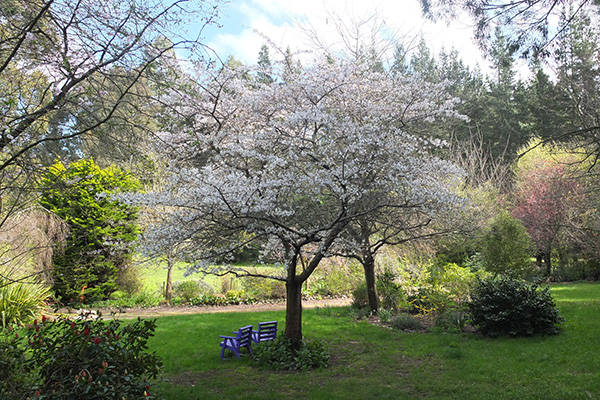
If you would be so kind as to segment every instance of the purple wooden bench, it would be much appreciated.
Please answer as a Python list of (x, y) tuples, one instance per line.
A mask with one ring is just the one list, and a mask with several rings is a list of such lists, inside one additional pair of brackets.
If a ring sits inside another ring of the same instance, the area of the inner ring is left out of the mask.
[(233, 351), (237, 358), (240, 359), (240, 355), (239, 352), (241, 348), (246, 348), (251, 355), (252, 331), (253, 326), (249, 325), (241, 328), (239, 328), (235, 337), (229, 336), (219, 336), (224, 339), (220, 344), (222, 348), (221, 355), (222, 360), (226, 349)]
[(252, 330), (252, 340), (255, 344), (263, 341), (274, 340), (277, 334), (277, 321), (269, 321), (267, 322), (263, 322), (259, 323), (257, 332), (256, 330)]

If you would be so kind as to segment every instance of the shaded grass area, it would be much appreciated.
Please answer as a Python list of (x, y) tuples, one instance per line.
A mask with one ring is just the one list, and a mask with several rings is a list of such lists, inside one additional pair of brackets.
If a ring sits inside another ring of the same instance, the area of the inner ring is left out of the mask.
[(566, 319), (560, 335), (549, 337), (487, 339), (473, 334), (406, 333), (375, 325), (365, 321), (353, 321), (345, 308), (327, 308), (304, 311), (304, 335), (309, 340), (318, 339), (328, 342), (332, 356), (332, 366), (326, 369), (297, 373), (273, 372), (256, 368), (248, 356), (239, 361), (232, 356), (220, 361), (219, 335), (229, 334), (240, 326), (274, 319), (278, 320), (283, 331), (284, 312), (208, 314), (159, 318), (156, 334), (149, 345), (164, 359), (167, 381), (159, 384), (166, 399), (279, 399), (283, 397), (298, 399), (363, 399), (367, 398), (428, 399), (600, 399), (600, 338), (600, 284), (554, 285), (552, 289), (562, 314)]

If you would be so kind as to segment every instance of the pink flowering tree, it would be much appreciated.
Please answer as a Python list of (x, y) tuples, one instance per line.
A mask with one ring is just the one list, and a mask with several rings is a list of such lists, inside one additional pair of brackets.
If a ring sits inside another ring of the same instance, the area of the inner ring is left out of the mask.
[(537, 262), (539, 267), (545, 266), (547, 276), (552, 274), (552, 263), (551, 258), (552, 250), (560, 245), (564, 237), (569, 235), (581, 225), (581, 216), (585, 212), (584, 181), (581, 180), (576, 167), (581, 165), (576, 160), (575, 156), (559, 150), (540, 145), (538, 141), (533, 141), (529, 146), (528, 150), (515, 166), (516, 182), (514, 193), (514, 205), (512, 211), (513, 216), (522, 221), (537, 249)]
[(193, 269), (215, 274), (250, 275), (248, 271), (230, 266), (210, 267), (211, 260), (223, 261), (236, 252), (249, 246), (260, 247), (265, 263), (279, 265), (278, 274), (250, 274), (284, 282), (287, 290), (285, 336), (297, 343), (302, 337), (302, 286), (323, 260), (348, 243), (347, 229), (362, 222), (380, 223), (400, 209), (431, 211), (443, 205), (449, 207), (459, 202), (449, 182), (460, 173), (455, 166), (433, 155), (442, 143), (411, 135), (411, 129), (435, 118), (455, 117), (454, 100), (444, 95), (443, 85), (432, 85), (416, 77), (396, 76), (374, 71), (367, 62), (317, 58), (301, 68), (288, 62), (274, 63), (271, 83), (257, 82), (253, 69), (224, 67), (204, 71), (194, 83), (196, 89), (172, 94), (168, 100), (173, 106), (174, 124), (165, 127), (161, 149), (170, 152), (172, 158), (168, 185), (160, 192), (129, 195), (129, 201), (149, 207), (165, 207), (165, 218), (145, 232), (145, 251), (151, 254), (159, 253), (177, 243), (181, 255), (197, 261)]

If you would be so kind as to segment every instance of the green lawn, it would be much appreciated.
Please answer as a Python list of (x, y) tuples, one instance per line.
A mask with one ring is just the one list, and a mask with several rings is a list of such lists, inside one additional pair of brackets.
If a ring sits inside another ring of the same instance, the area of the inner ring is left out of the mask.
[(219, 335), (229, 333), (240, 326), (273, 319), (284, 322), (284, 312), (202, 314), (159, 318), (156, 335), (151, 342), (151, 348), (163, 358), (167, 381), (160, 383), (162, 395), (168, 399), (282, 399), (358, 399), (377, 398), (412, 399), (600, 399), (600, 314), (600, 284), (579, 284), (554, 285), (552, 290), (565, 321), (561, 335), (549, 337), (487, 339), (473, 334), (407, 333), (373, 325), (365, 321), (356, 322), (350, 319), (346, 310), (329, 308), (304, 311), (304, 332), (306, 339), (324, 339), (331, 348), (332, 362), (331, 368), (299, 373), (272, 372), (256, 368), (249, 358), (220, 360)]
[[(180, 282), (187, 280), (202, 280), (211, 285), (219, 292), (222, 288), (222, 283), (225, 279), (228, 283), (227, 287), (232, 287), (237, 291), (239, 288), (239, 280), (237, 280), (230, 275), (225, 277), (220, 277), (212, 275), (206, 275), (202, 273), (194, 273), (184, 277), (188, 265), (184, 263), (177, 263), (173, 270), (172, 279), (173, 283)], [(144, 285), (145, 289), (151, 291), (160, 290), (164, 287), (167, 277), (166, 263), (144, 266), (141, 270), (141, 274), (140, 278)], [(235, 267), (256, 268), (274, 270), (274, 268), (268, 267), (255, 267), (249, 264), (238, 263)]]

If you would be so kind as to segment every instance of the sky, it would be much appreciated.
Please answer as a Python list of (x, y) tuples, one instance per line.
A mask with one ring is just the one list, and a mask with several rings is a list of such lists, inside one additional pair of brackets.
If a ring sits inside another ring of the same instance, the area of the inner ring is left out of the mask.
[[(318, 34), (319, 40), (330, 41), (334, 47), (337, 43), (334, 38), (340, 38), (335, 33), (335, 21), (340, 21), (347, 26), (354, 26), (356, 21), (364, 21), (376, 15), (382, 34), (388, 37), (404, 37), (403, 41), (416, 46), (421, 34), (434, 54), (444, 47), (447, 51), (452, 48), (457, 50), (464, 62), (473, 67), (478, 64), (485, 72), (488, 64), (483, 58), (473, 39), (473, 28), (469, 17), (460, 17), (449, 25), (445, 22), (433, 23), (422, 18), (419, 0), (232, 0), (221, 4), (219, 21), (221, 28), (211, 26), (205, 29), (203, 42), (218, 54), (223, 61), (230, 55), (247, 64), (256, 64), (261, 46), (267, 42), (267, 38), (282, 49), (289, 47), (294, 52), (308, 48), (312, 45), (301, 27), (309, 27)], [(368, 27), (364, 25), (362, 30), (367, 31)]]

